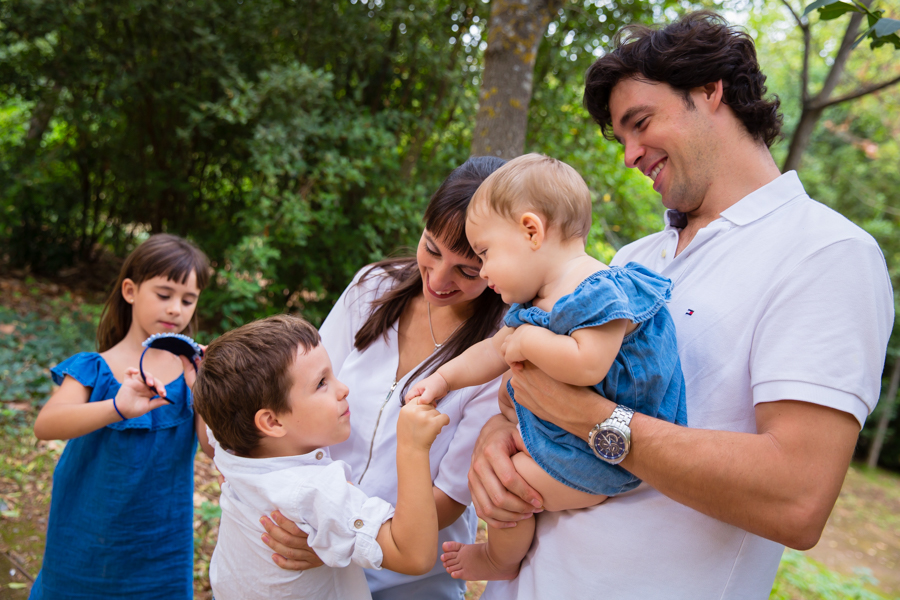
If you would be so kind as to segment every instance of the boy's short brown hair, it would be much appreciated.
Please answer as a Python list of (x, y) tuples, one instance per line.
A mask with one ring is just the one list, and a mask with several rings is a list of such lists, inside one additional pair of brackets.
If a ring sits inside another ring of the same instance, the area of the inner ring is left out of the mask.
[(267, 408), (279, 414), (291, 411), (288, 398), (293, 382), (290, 371), (301, 346), (306, 352), (319, 345), (320, 337), (317, 330), (303, 318), (287, 315), (276, 315), (247, 324), (224, 334), (211, 343), (206, 350), (193, 390), (194, 407), (210, 428), (221, 446), (241, 456), (248, 456), (257, 446), (262, 435), (253, 421), (258, 410)]
[(579, 237), (585, 241), (591, 228), (592, 210), (590, 192), (583, 179), (574, 168), (559, 160), (539, 154), (531, 153), (513, 159), (492, 173), (477, 190), (468, 208), (468, 215), (485, 207), (510, 219), (517, 220), (523, 212), (531, 210), (545, 218), (548, 229), (552, 226), (559, 226), (563, 240)]

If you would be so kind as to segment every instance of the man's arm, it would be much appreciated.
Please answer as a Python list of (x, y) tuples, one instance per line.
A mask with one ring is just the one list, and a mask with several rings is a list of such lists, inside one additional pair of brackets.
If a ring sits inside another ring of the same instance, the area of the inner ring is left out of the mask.
[[(858, 421), (848, 413), (805, 402), (785, 401), (759, 404), (756, 408), (757, 434), (685, 428), (636, 413), (631, 423), (632, 449), (622, 466), (671, 498), (709, 516), (793, 548), (806, 549), (816, 544), (842, 485), (859, 432)], [(541, 418), (549, 421), (586, 440), (591, 427), (609, 417), (615, 404), (586, 389), (558, 383), (528, 364), (515, 368), (513, 383), (517, 401)], [(474, 497), (478, 493), (476, 505), (488, 518), (518, 516), (535, 492), (526, 486), (505, 484), (516, 480), (502, 469), (503, 439), (495, 430), (492, 439), (484, 442), (484, 451), (500, 466), (498, 471), (487, 467), (491, 459), (473, 458)], [(519, 498), (512, 499), (506, 489), (513, 489)], [(477, 473), (490, 471), (494, 479)]]

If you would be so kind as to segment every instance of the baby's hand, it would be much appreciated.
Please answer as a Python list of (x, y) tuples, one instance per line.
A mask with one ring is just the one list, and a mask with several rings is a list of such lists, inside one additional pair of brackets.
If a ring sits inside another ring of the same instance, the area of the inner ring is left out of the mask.
[(432, 404), (444, 397), (450, 390), (448, 383), (440, 373), (436, 372), (428, 377), (412, 386), (405, 397), (405, 403), (411, 403), (418, 398), (418, 403)]
[(422, 402), (421, 398), (410, 402), (401, 408), (397, 424), (397, 438), (398, 446), (411, 446), (423, 450), (428, 451), (443, 427), (448, 424), (450, 420), (448, 415), (439, 412), (435, 407), (430, 404)]
[[(126, 372), (126, 378), (115, 398), (115, 407), (121, 415), (128, 419), (141, 416), (154, 409), (167, 404), (165, 387), (154, 378), (149, 372), (145, 372), (146, 384), (142, 378), (139, 369), (129, 368)], [(159, 397), (151, 400), (157, 393), (153, 387), (158, 391)]]
[(521, 325), (514, 330), (504, 341), (500, 349), (505, 361), (511, 366), (515, 363), (520, 363), (526, 361), (527, 359), (523, 352), (522, 348), (524, 337), (530, 334), (528, 330), (535, 327), (531, 325)]

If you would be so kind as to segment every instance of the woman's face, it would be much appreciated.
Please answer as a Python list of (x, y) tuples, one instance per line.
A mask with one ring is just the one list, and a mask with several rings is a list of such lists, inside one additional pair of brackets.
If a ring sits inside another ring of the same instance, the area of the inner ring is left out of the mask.
[(440, 240), (435, 237), (426, 228), (421, 237), (416, 254), (418, 266), (423, 280), (423, 292), (427, 302), (436, 307), (454, 305), (463, 302), (468, 302), (480, 296), (487, 286), (487, 282), (479, 277), (481, 263), (480, 259), (467, 257), (453, 252)]

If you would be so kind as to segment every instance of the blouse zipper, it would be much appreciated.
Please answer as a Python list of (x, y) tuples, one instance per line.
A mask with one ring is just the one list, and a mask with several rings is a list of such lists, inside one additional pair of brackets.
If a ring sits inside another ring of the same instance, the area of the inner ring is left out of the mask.
[(372, 437), (370, 444), (369, 456), (365, 467), (358, 481), (357, 485), (361, 484), (361, 482), (367, 471), (372, 458), (375, 438), (382, 414), (384, 409), (391, 397), (393, 392), (399, 382), (395, 380), (392, 385), (379, 411)]

